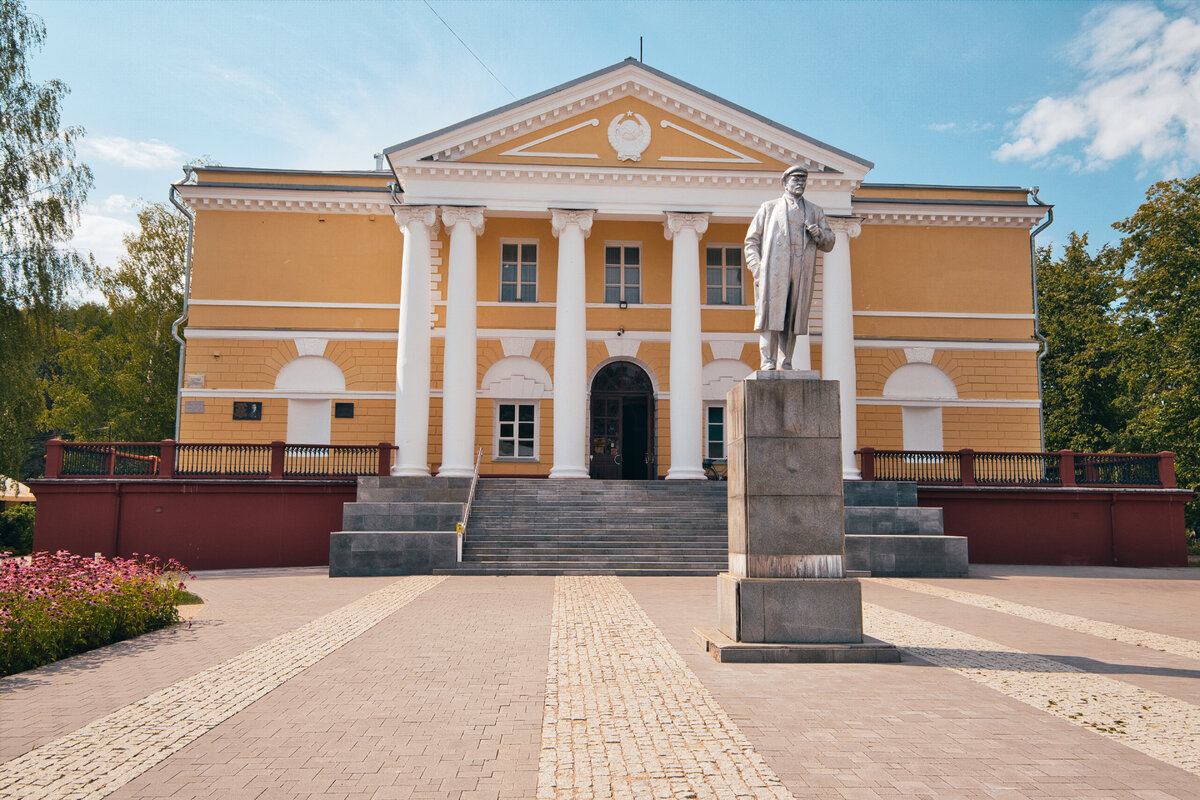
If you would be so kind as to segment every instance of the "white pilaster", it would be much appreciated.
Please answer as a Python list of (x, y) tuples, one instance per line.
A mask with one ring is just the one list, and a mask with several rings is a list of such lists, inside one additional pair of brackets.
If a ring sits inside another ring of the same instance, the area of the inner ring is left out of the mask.
[(591, 230), (594, 210), (552, 210), (552, 231), (559, 240), (557, 274), (554, 374), (553, 464), (549, 478), (589, 478), (586, 456), (587, 392), (585, 274), (585, 258), (584, 243)]
[(858, 219), (829, 218), (829, 222), (836, 235), (835, 248), (824, 255), (824, 284), (822, 325), (821, 377), (826, 380), (838, 380), (840, 388), (843, 478), (855, 481), (861, 477), (854, 453), (857, 444), (856, 369), (854, 342), (850, 247), (849, 240), (858, 236), (862, 226)]
[(436, 207), (431, 206), (393, 206), (394, 217), (403, 234), (401, 297), (398, 330), (395, 414), (395, 443), (398, 448), (392, 469), (393, 476), (429, 476), (428, 459), (429, 388), (430, 380), (430, 242), (437, 225)]
[(665, 237), (672, 242), (670, 371), (670, 467), (666, 476), (668, 480), (704, 480), (702, 439), (703, 427), (701, 388), (702, 354), (700, 304), (700, 265), (699, 242), (708, 225), (709, 215), (666, 212)]
[(481, 208), (443, 207), (441, 217), (450, 237), (447, 309), (443, 371), (442, 458), (438, 477), (470, 477), (474, 471), (477, 371), (477, 276), (476, 237), (483, 232), (484, 214)]

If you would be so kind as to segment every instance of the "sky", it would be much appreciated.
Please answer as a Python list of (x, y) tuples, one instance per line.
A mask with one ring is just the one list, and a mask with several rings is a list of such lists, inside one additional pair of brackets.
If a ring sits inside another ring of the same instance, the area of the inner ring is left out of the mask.
[(93, 169), (96, 181), (73, 243), (110, 267), (123, 252), (121, 237), (135, 230), (138, 202), (164, 202), (184, 163), (203, 157), (228, 166), (316, 169), (371, 169), (380, 150), (600, 69), (642, 52), (646, 64), (875, 164), (866, 180), (874, 182), (1040, 187), (1040, 200), (1054, 205), (1055, 222), (1037, 241), (1061, 246), (1070, 232), (1087, 233), (1093, 246), (1120, 239), (1110, 225), (1134, 213), (1152, 182), (1200, 172), (1200, 1), (1100, 3), (1056, 2), (521, 2), (458, 0), (398, 0), (394, 2), (79, 2), (26, 0), (47, 27), (46, 43), (30, 60), (35, 80), (62, 79), (72, 91), (64, 103), (64, 122), (87, 129), (77, 154)]

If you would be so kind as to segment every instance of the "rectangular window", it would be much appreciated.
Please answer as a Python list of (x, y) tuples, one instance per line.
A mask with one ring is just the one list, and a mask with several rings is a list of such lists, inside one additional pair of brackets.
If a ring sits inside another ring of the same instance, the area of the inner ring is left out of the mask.
[(708, 405), (705, 410), (705, 457), (709, 459), (722, 459), (726, 458), (725, 435), (725, 408), (721, 405)]
[(537, 460), (536, 452), (537, 430), (537, 403), (520, 403), (498, 402), (496, 407), (494, 446), (494, 460)]
[(640, 245), (608, 244), (605, 247), (605, 290), (604, 303), (641, 303), (641, 276)]
[(501, 241), (500, 289), (500, 301), (505, 302), (537, 302), (537, 242)]
[(742, 248), (735, 246), (709, 246), (706, 252), (706, 305), (743, 305), (743, 285)]

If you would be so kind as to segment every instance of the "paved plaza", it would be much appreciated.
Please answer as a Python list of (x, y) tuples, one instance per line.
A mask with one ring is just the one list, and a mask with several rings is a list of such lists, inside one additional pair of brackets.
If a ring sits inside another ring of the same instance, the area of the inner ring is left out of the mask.
[(846, 798), (1200, 798), (1200, 569), (974, 567), (968, 580), (863, 580), (865, 631), (902, 648), (902, 664), (719, 664), (701, 651), (692, 629), (716, 625), (715, 578), (485, 577), (326, 578), (323, 568), (202, 573), (191, 587), (206, 600), (189, 623), (0, 680), (0, 798), (330, 798)]

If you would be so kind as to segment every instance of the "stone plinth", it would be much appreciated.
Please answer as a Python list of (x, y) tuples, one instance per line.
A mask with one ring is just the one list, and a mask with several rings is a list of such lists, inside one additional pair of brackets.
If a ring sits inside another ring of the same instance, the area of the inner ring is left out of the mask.
[(843, 505), (839, 392), (837, 382), (818, 380), (815, 371), (772, 371), (758, 372), (729, 391), (726, 398), (728, 432), (729, 571), (718, 577), (718, 616), (720, 632), (734, 643), (811, 644), (855, 644), (863, 642), (861, 590), (858, 580), (845, 577)]

